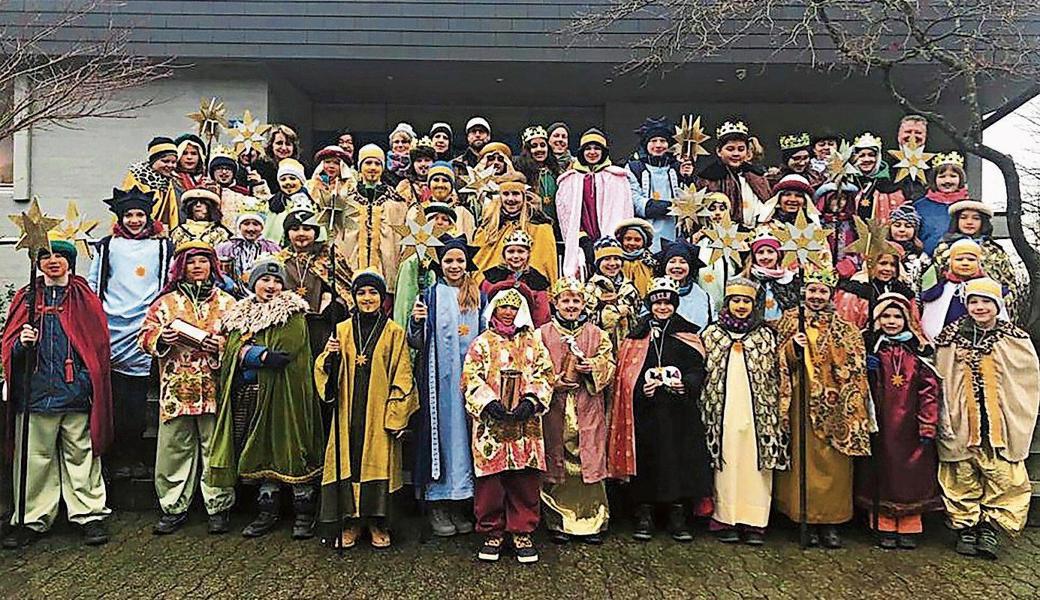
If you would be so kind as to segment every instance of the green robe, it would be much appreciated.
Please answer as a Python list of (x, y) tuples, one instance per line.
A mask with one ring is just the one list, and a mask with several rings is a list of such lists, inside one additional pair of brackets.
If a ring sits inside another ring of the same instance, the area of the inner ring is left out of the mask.
[[(221, 363), (221, 385), (217, 408), (217, 420), (206, 479), (212, 486), (233, 486), (238, 479), (273, 480), (293, 484), (313, 480), (321, 473), (323, 447), (319, 405), (315, 395), (306, 319), (307, 304), (294, 293), (284, 292), (265, 304), (251, 297), (241, 300), (227, 314), (224, 324), (229, 334)], [(239, 365), (241, 348), (246, 345), (261, 345), (272, 351), (284, 351), (293, 358), (283, 369), (260, 368), (258, 372), (259, 391), (254, 414), (240, 456), (236, 456), (233, 429), (232, 390)]]

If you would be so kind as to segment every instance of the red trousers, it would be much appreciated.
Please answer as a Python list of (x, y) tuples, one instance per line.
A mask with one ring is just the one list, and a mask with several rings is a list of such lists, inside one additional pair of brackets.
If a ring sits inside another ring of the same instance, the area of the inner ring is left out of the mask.
[(531, 533), (536, 529), (540, 519), (540, 493), (542, 473), (533, 469), (525, 469), (521, 471), (505, 471), (492, 475), (475, 478), (474, 501), (474, 509), (476, 520), (476, 531), (483, 533)]

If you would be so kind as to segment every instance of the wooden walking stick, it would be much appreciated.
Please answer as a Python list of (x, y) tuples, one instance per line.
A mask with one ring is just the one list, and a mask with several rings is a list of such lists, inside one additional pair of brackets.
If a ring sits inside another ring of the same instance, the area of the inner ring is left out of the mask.
[[(60, 223), (61, 219), (46, 216), (40, 209), (38, 200), (34, 198), (27, 212), (8, 216), (19, 227), (20, 237), (15, 249), (28, 249), (30, 262), (29, 280), (25, 296), (28, 325), (35, 326), (36, 316), (36, 262), (40, 251), (50, 251), (48, 233)], [(20, 392), (22, 404), (22, 413), (19, 425), (20, 431), (20, 443), (18, 448), (19, 474), (17, 505), (17, 523), (20, 542), (28, 537), (25, 521), (25, 510), (28, 463), (28, 445), (30, 418), (30, 406), (32, 394), (32, 376), (35, 364), (35, 344), (24, 348)]]
[[(819, 267), (824, 267), (827, 260), (825, 251), (828, 247), (827, 232), (817, 222), (807, 220), (804, 209), (798, 213), (794, 223), (787, 223), (776, 233), (781, 242), (780, 250), (785, 253), (784, 263), (789, 266), (797, 263), (800, 285), (804, 291), (804, 269), (806, 264), (813, 264)], [(799, 373), (802, 382), (799, 405), (798, 431), (799, 435), (799, 509), (800, 543), (803, 549), (809, 546), (807, 495), (807, 450), (806, 446), (807, 424), (810, 400), (807, 383), (809, 378), (810, 359), (808, 346), (802, 348), (802, 357)], [(804, 297), (798, 308), (798, 333), (805, 333)]]

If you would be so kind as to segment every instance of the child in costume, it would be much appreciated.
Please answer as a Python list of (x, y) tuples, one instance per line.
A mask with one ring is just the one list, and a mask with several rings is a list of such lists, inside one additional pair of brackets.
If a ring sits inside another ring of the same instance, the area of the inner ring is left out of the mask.
[(226, 241), (219, 244), (215, 249), (223, 271), (234, 284), (233, 294), (238, 298), (242, 298), (249, 294), (248, 281), (252, 265), (258, 260), (266, 256), (277, 254), (281, 249), (278, 243), (263, 237), (265, 221), (265, 213), (255, 213), (243, 212), (238, 215), (235, 222), (236, 234)]
[(697, 283), (698, 272), (706, 265), (699, 259), (699, 248), (681, 240), (675, 241), (661, 240), (661, 249), (655, 257), (658, 263), (656, 275), (660, 277), (670, 277), (678, 286), (680, 302), (676, 312), (699, 329), (706, 327), (708, 323), (714, 320), (716, 314), (710, 297)]
[(765, 325), (755, 303), (758, 292), (755, 282), (739, 277), (730, 280), (726, 286), (726, 302), (718, 321), (708, 326), (702, 334), (706, 355), (706, 378), (700, 403), (708, 448), (714, 470), (714, 513), (709, 527), (723, 543), (735, 543), (742, 539), (749, 545), (763, 545), (772, 499), (773, 471), (786, 469), (788, 461), (789, 418), (779, 392), (779, 355), (776, 335), (771, 328)]
[[(105, 520), (110, 513), (100, 458), (109, 447), (113, 439), (109, 338), (102, 304), (83, 278), (73, 273), (77, 252), (73, 243), (51, 238), (49, 248), (41, 249), (34, 258), (42, 275), (34, 283), (35, 322), (29, 322), (27, 302), (28, 286), (19, 290), (11, 301), (2, 337), (2, 362), (9, 401), (4, 403), (5, 428), (15, 434), (7, 436), (6, 456), (13, 456), (12, 481), (14, 504), (11, 526), (26, 526), (25, 535), (17, 528), (3, 538), (3, 547), (13, 549), (31, 543), (51, 529), (64, 499), (69, 520), (81, 528), (85, 545), (100, 545), (109, 541)], [(18, 523), (23, 452), (26, 459), (24, 523)], [(28, 398), (24, 394), (25, 361), (33, 361)], [(28, 418), (28, 440), (22, 438), (22, 422)]]
[(539, 327), (549, 321), (550, 312), (548, 295), (550, 282), (546, 276), (530, 264), (533, 239), (523, 231), (519, 229), (506, 238), (503, 243), (502, 263), (483, 272), (483, 281), (480, 289), (485, 295), (490, 297), (492, 288), (504, 282), (521, 290), (524, 295), (530, 298), (532, 304), (531, 315), (535, 327)]
[(751, 254), (748, 259), (745, 275), (758, 284), (758, 288), (755, 305), (761, 310), (763, 318), (768, 322), (778, 321), (786, 310), (797, 306), (800, 301), (801, 282), (797, 270), (785, 268), (782, 263), (781, 241), (769, 233), (761, 233), (750, 244)]
[(511, 533), (513, 546), (519, 563), (532, 563), (538, 561), (538, 553), (531, 537), (539, 522), (539, 506), (542, 472), (546, 470), (545, 446), (542, 431), (542, 416), (548, 409), (552, 398), (553, 364), (548, 351), (536, 335), (528, 308), (528, 301), (518, 289), (499, 284), (485, 310), (488, 328), (471, 343), (463, 367), (462, 387), (466, 401), (466, 409), (472, 419), (472, 448), (475, 476), (474, 510), (477, 520), (476, 530), (486, 536), (478, 555), (479, 560), (498, 561), (506, 532)]
[(935, 364), (942, 381), (944, 399), (939, 417), (940, 429), (938, 439), (939, 475), (949, 526), (958, 532), (956, 549), (958, 553), (996, 559), (999, 547), (998, 528), (1014, 536), (1025, 526), (1030, 503), (1031, 487), (1024, 461), (1028, 455), (1040, 405), (1040, 369), (1036, 352), (1028, 335), (1000, 316), (1004, 299), (1000, 283), (990, 278), (980, 278), (967, 282), (965, 292), (968, 315), (948, 325), (935, 340), (936, 350)]
[(181, 197), (182, 211), (184, 218), (179, 225), (170, 232), (170, 237), (175, 247), (191, 241), (200, 241), (214, 247), (227, 240), (231, 237), (231, 232), (223, 225), (220, 204), (220, 197), (208, 189), (199, 187), (186, 191)]
[(596, 273), (591, 276), (585, 286), (588, 297), (590, 318), (593, 324), (607, 331), (615, 350), (620, 347), (620, 343), (627, 335), (636, 322), (641, 306), (641, 299), (638, 291), (630, 280), (623, 273), (623, 250), (619, 242), (610, 236), (597, 241), (594, 247)]
[(622, 271), (623, 275), (631, 281), (639, 293), (640, 298), (644, 297), (647, 292), (657, 264), (650, 250), (655, 239), (652, 224), (642, 219), (635, 218), (621, 221), (614, 231), (614, 236), (622, 246)]
[[(922, 319), (922, 328), (925, 335), (929, 340), (934, 340), (942, 330), (946, 326), (967, 314), (966, 299), (964, 293), (965, 286), (969, 281), (987, 276), (981, 266), (983, 250), (980, 245), (969, 239), (960, 239), (952, 244), (948, 252), (949, 260), (949, 269), (943, 272), (942, 279), (930, 288), (922, 291), (920, 297), (923, 304)], [(1008, 319), (1004, 301), (1001, 305), (1001, 318)]]
[(969, 200), (963, 156), (956, 152), (945, 154), (937, 154), (932, 161), (932, 169), (928, 170), (929, 186), (924, 196), (914, 201), (913, 205), (921, 220), (919, 235), (924, 251), (930, 255), (934, 255), (936, 247), (941, 241), (949, 226), (949, 207), (958, 202)]
[(613, 344), (607, 332), (589, 322), (584, 285), (574, 279), (566, 277), (557, 280), (552, 289), (553, 320), (539, 328), (537, 335), (548, 351), (553, 364), (553, 399), (543, 421), (546, 450), (546, 470), (541, 496), (546, 508), (544, 519), (555, 543), (565, 543), (573, 536), (585, 543), (599, 544), (608, 525), (609, 515), (605, 483), (607, 477), (605, 391), (613, 380), (615, 369)]
[(900, 246), (903, 251), (901, 263), (901, 273), (903, 280), (907, 283), (914, 294), (919, 294), (921, 290), (930, 288), (936, 282), (934, 269), (931, 269), (932, 261), (928, 253), (924, 251), (924, 245), (918, 234), (922, 231), (922, 219), (911, 204), (905, 203), (894, 210), (890, 216), (888, 240)]
[[(392, 494), (403, 486), (401, 433), (407, 427), (410, 416), (419, 409), (404, 329), (388, 319), (382, 309), (387, 292), (383, 277), (373, 270), (364, 270), (355, 275), (351, 290), (356, 308), (354, 315), (337, 326), (335, 335), (327, 340), (324, 352), (315, 360), (314, 375), (319, 394), (326, 402), (337, 402), (339, 432), (330, 433), (326, 444), (322, 490), (322, 523), (336, 524), (340, 515), (346, 519), (337, 542), (344, 548), (356, 546), (363, 524), (370, 531), (372, 547), (385, 548), (391, 544), (389, 525)], [(328, 380), (338, 377), (338, 396), (334, 396)], [(341, 355), (338, 361), (329, 360), (335, 353)], [(340, 472), (336, 472), (338, 449)]]

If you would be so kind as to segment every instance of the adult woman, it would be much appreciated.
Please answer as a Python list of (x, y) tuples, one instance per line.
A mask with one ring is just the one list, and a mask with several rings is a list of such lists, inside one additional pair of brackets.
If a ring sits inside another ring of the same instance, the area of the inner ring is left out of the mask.
[(525, 129), (521, 135), (522, 147), (521, 154), (516, 161), (515, 168), (521, 172), (531, 184), (532, 192), (540, 198), (540, 209), (553, 222), (556, 238), (561, 239), (555, 200), (558, 187), (557, 180), (563, 171), (560, 166), (555, 155), (551, 152), (546, 131), (541, 126), (532, 126)]
[(437, 247), (439, 277), (414, 304), (407, 328), (409, 346), (417, 351), (415, 368), (419, 389), (419, 417), (416, 423), (415, 467), (412, 480), (418, 496), (431, 503), (430, 520), (433, 534), (443, 536), (472, 532), (474, 523), (467, 517), (468, 508), (458, 504), (473, 497), (474, 477), (467, 416), (461, 388), (462, 368), (468, 347), (484, 328), (481, 313), (486, 300), (474, 280), (472, 259), (475, 249), (468, 245), (465, 237), (443, 236), (443, 246)]
[(407, 178), (411, 163), (411, 151), (415, 146), (417, 137), (414, 130), (410, 124), (401, 121), (390, 134), (388, 138), (390, 149), (386, 157), (386, 168), (383, 174), (385, 183), (395, 188), (399, 182)]
[(637, 504), (634, 538), (643, 542), (653, 536), (655, 504), (668, 506), (668, 530), (675, 541), (686, 542), (693, 540), (687, 524), (685, 506), (711, 494), (712, 476), (702, 419), (697, 403), (704, 377), (704, 351), (695, 326), (678, 314), (679, 298), (678, 286), (670, 278), (655, 278), (645, 299), (649, 314), (624, 341), (619, 352), (608, 438), (608, 467), (612, 478), (629, 480), (632, 499)]
[[(280, 161), (290, 158), (299, 160), (299, 139), (297, 133), (287, 125), (275, 124), (269, 129), (265, 149), (265, 156), (253, 162), (253, 166), (261, 175), (271, 191), (280, 189), (278, 183), (278, 168)], [(306, 177), (301, 177), (301, 182), (306, 181)]]

